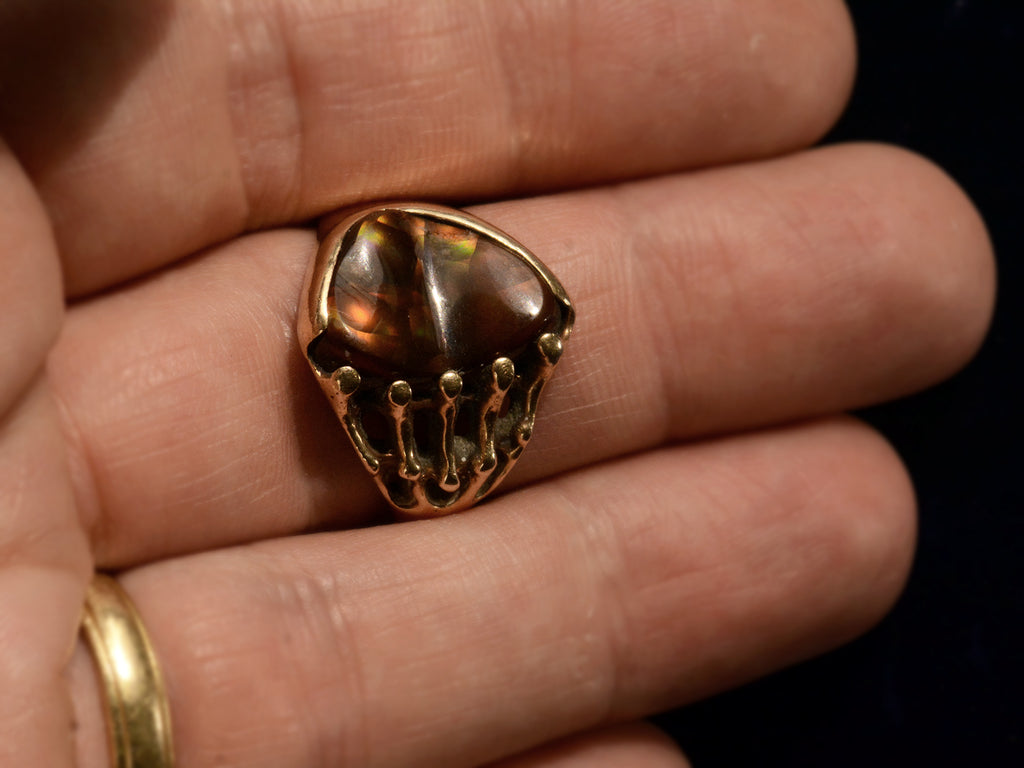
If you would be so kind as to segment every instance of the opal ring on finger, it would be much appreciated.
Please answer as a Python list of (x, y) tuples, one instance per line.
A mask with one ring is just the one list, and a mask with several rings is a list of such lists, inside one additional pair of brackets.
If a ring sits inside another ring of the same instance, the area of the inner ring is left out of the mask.
[(308, 361), (364, 465), (390, 504), (405, 517), (428, 517), (464, 510), (492, 491), (515, 464), (532, 435), (539, 397), (562, 353), (573, 324), (573, 307), (561, 284), (539, 259), (503, 232), (462, 211), (423, 203), (390, 203), (336, 216), (324, 225), (318, 253), (310, 269), (298, 319), (298, 337)]

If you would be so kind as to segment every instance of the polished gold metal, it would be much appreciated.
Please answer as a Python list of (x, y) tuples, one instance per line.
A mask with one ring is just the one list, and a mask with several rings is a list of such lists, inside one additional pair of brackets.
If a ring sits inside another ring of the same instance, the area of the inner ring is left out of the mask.
[(82, 619), (82, 629), (93, 654), (105, 699), (109, 749), (113, 768), (173, 768), (174, 763), (168, 698), (158, 663), (139, 615), (127, 594), (113, 578), (97, 573), (88, 589)]
[[(514, 466), (532, 435), (540, 394), (560, 358), (574, 321), (573, 307), (561, 284), (540, 260), (512, 238), (472, 215), (446, 207), (421, 203), (390, 203), (335, 215), (320, 225), (321, 247), (310, 267), (298, 319), (298, 338), (309, 363), (365, 467), (386, 499), (404, 517), (431, 517), (464, 510), (492, 491)], [(357, 228), (370, 217), (393, 212), (419, 217), (436, 224), (462, 228), (490, 241), (517, 257), (549, 291), (555, 306), (553, 319), (543, 332), (519, 350), (503, 350), (476, 364), (425, 376), (374, 372), (357, 363), (323, 366), (314, 351), (329, 330), (329, 299), (336, 269)]]

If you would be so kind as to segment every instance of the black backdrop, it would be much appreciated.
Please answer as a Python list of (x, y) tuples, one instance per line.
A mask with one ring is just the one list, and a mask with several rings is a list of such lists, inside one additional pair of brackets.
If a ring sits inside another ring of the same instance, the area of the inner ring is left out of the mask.
[(683, 744), (697, 768), (720, 766), (814, 766), (887, 768), (891, 766), (1024, 766), (1024, 451), (1020, 446), (1024, 424), (1024, 344), (1020, 343), (1024, 306), (1024, 2), (991, 0), (849, 0), (859, 35), (860, 69), (851, 106), (828, 140), (875, 139), (909, 147), (937, 161), (967, 190), (985, 216), (999, 259), (999, 297), (993, 329), (979, 356), (964, 372), (938, 388), (862, 414), (886, 434), (905, 458), (917, 488), (920, 507), (920, 546), (908, 589), (891, 615), (874, 631), (846, 648), (666, 717), (661, 721)]

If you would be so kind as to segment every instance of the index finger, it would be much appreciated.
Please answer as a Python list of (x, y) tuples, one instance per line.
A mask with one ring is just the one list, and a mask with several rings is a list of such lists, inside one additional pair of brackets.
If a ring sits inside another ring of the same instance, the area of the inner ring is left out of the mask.
[[(111, 69), (86, 73), (117, 82), (84, 110), (67, 110), (67, 102), (80, 102), (83, 76), (42, 82), (19, 69), (0, 109), (0, 125), (32, 173), (55, 220), (69, 294), (93, 292), (250, 229), (307, 219), (356, 200), (408, 196), (464, 200), (571, 186), (772, 154), (810, 143), (825, 131), (844, 103), (853, 67), (852, 38), (845, 6), (836, 0), (723, 0), (713, 3), (646, 2), (573, 4), (432, 2), (190, 3), (169, 1), (158, 25), (135, 8), (127, 21), (89, 25), (117, 39), (92, 41), (88, 56), (108, 44), (123, 55)], [(48, 43), (49, 51), (84, 50)], [(131, 48), (132, 36), (148, 41)], [(95, 13), (114, 13), (105, 3)]]

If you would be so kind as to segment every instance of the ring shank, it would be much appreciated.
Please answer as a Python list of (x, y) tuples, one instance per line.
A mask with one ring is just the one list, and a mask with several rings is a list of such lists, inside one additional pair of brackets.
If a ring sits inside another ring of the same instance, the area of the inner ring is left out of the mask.
[(139, 615), (128, 596), (115, 579), (98, 573), (88, 588), (82, 619), (82, 630), (91, 649), (101, 682), (105, 701), (109, 748), (114, 768), (173, 768), (174, 761), (168, 700), (160, 668)]

